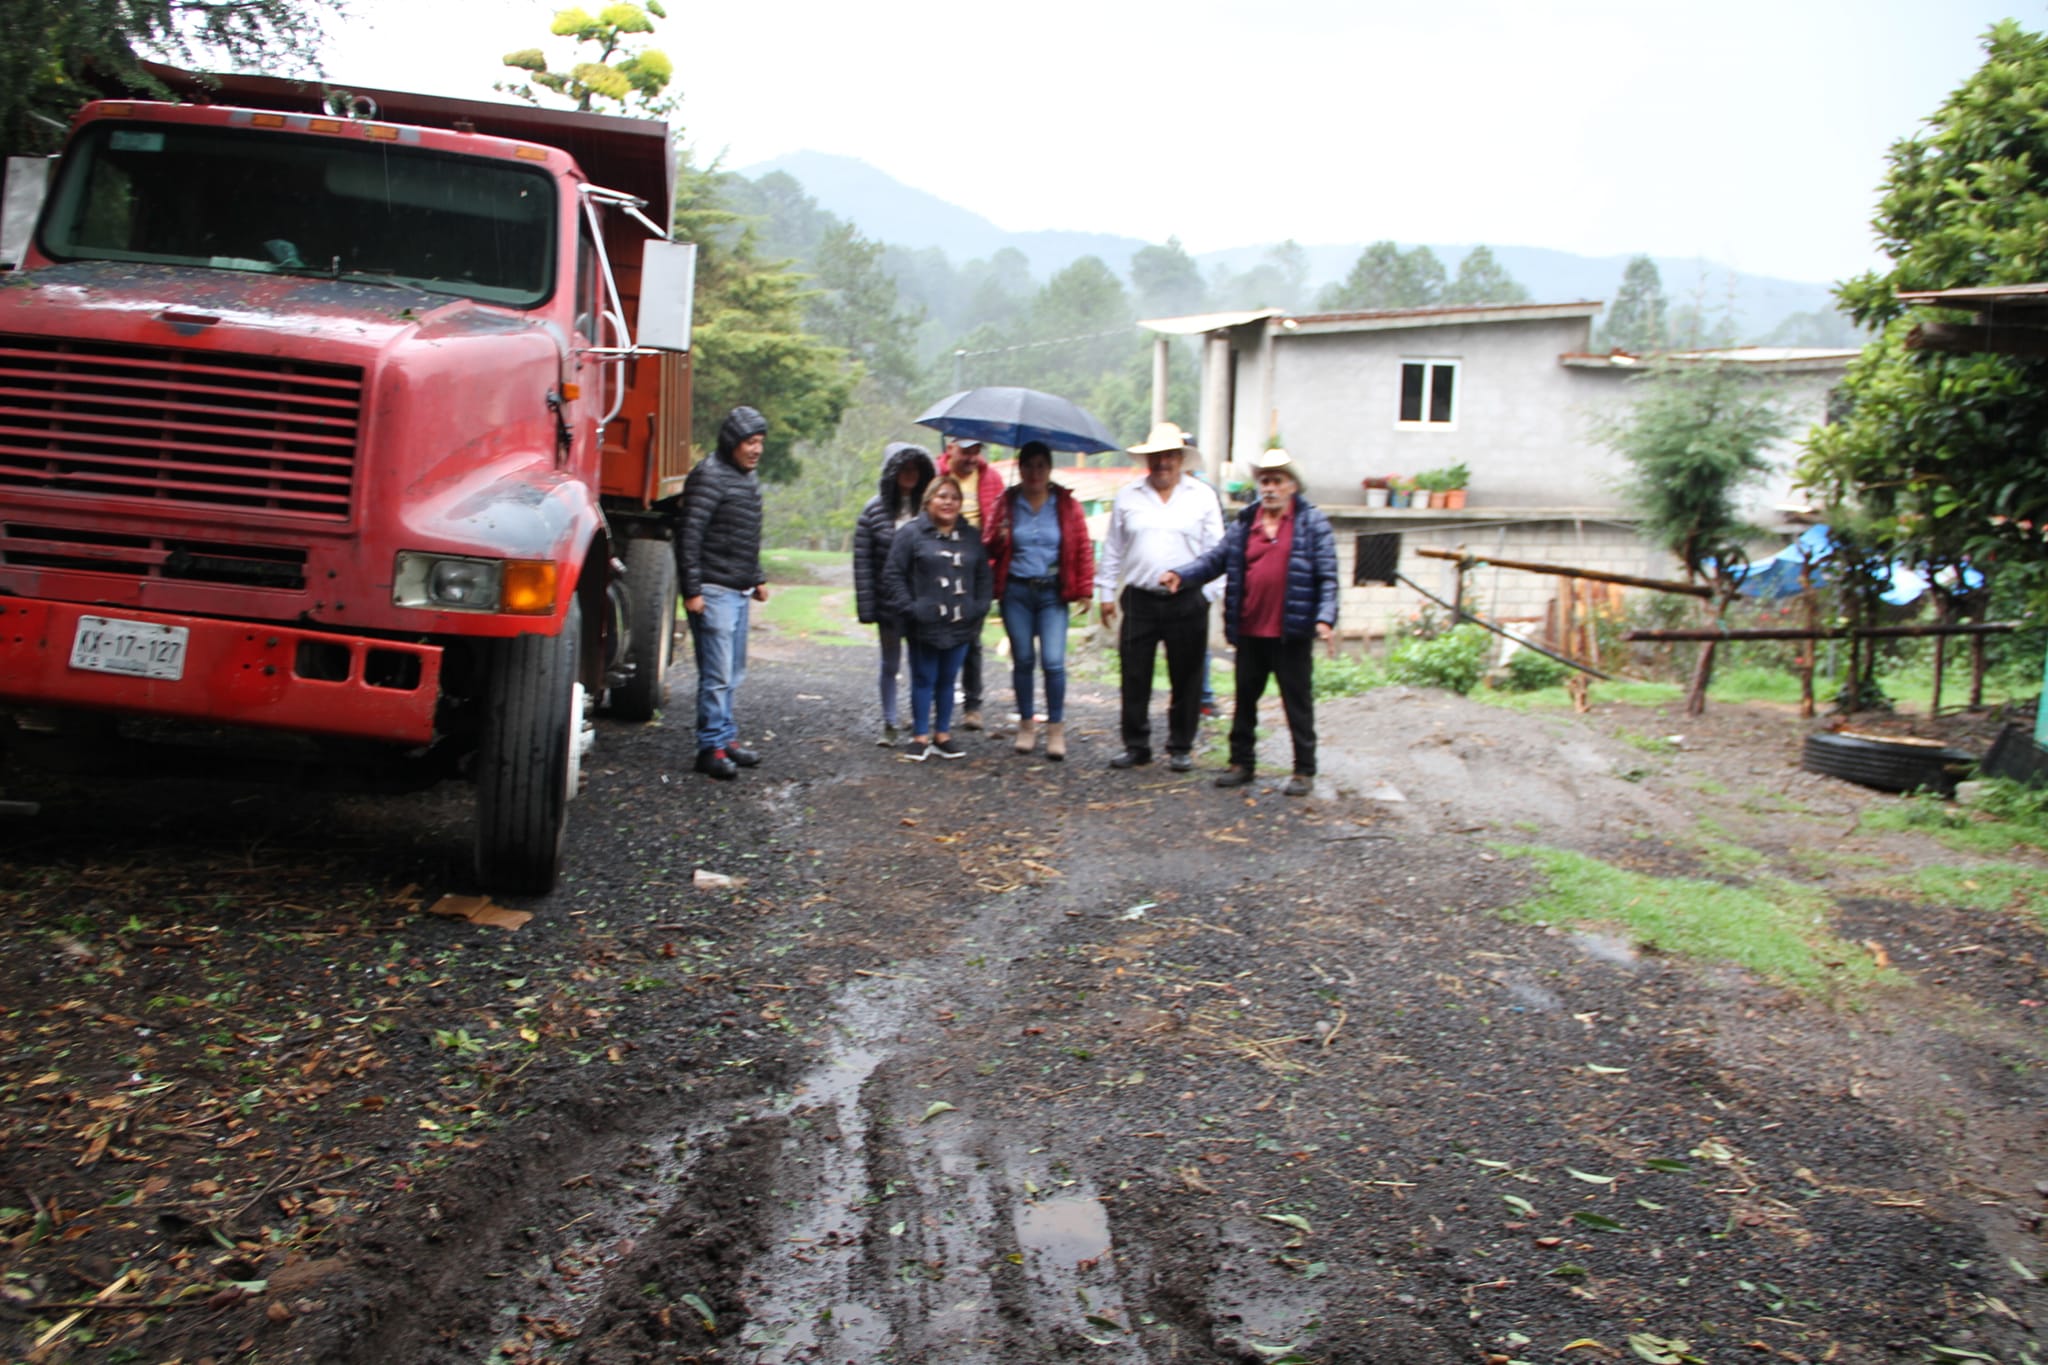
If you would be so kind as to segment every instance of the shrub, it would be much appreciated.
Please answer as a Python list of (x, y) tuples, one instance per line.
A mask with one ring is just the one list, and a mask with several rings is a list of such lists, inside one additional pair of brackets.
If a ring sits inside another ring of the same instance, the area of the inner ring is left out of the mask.
[(1467, 622), (1433, 639), (1404, 641), (1396, 645), (1389, 655), (1388, 672), (1393, 681), (1410, 685), (1440, 687), (1466, 694), (1475, 687), (1485, 672), (1492, 639), (1484, 628)]
[(1511, 692), (1532, 692), (1563, 684), (1573, 670), (1569, 666), (1532, 650), (1522, 649), (1512, 654), (1505, 663), (1503, 675), (1498, 678), (1494, 685), (1499, 690)]
[(1317, 658), (1313, 675), (1313, 695), (1318, 698), (1359, 695), (1385, 685), (1388, 681), (1385, 671), (1376, 659), (1340, 654), (1337, 658)]

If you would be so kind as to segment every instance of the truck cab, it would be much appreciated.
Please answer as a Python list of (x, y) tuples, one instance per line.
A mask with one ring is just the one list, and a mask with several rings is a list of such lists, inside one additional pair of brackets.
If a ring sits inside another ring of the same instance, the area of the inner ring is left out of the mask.
[(195, 754), (209, 771), (371, 773), (384, 783), (468, 779), (477, 785), (476, 871), (487, 889), (537, 894), (551, 887), (598, 700), (628, 719), (649, 720), (663, 703), (675, 607), (674, 564), (661, 508), (688, 472), (689, 247), (667, 242), (675, 158), (661, 122), (230, 76), (202, 78), (159, 68), (171, 88), (202, 102), (98, 100), (78, 114), (19, 269), (0, 275), (0, 743), (22, 755), (131, 773), (176, 770)]

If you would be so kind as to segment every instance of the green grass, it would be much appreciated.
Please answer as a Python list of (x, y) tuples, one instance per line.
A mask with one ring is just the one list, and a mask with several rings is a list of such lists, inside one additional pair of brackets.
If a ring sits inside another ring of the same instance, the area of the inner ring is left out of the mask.
[(1879, 832), (1925, 832), (1952, 850), (1982, 856), (1999, 856), (2020, 847), (2048, 848), (2048, 812), (2041, 809), (2048, 792), (2028, 790), (2008, 781), (1994, 780), (1987, 783), (1982, 804), (1964, 807), (1932, 796), (1905, 797), (1891, 803), (1870, 805), (1863, 813), (1858, 827)]
[(832, 582), (850, 562), (850, 556), (842, 552), (789, 549), (763, 550), (763, 568), (773, 589), (780, 585), (794, 585)]
[(871, 644), (875, 638), (873, 628), (859, 624), (850, 608), (852, 595), (851, 587), (793, 586), (778, 578), (771, 567), (769, 601), (753, 605), (753, 619), (780, 631), (827, 644)]
[(1924, 868), (1906, 876), (1889, 879), (1880, 884), (1886, 889), (1923, 903), (1956, 905), (1988, 912), (2009, 912), (2027, 915), (2048, 930), (2048, 868), (2010, 863), (1992, 863), (1966, 868), (1942, 866)]
[[(1611, 703), (1640, 706), (1657, 706), (1681, 700), (1685, 689), (1676, 684), (1657, 683), (1607, 682), (1595, 679), (1591, 683), (1590, 699), (1596, 703)], [(1525, 711), (1572, 708), (1572, 700), (1566, 688), (1561, 686), (1520, 693), (1512, 693), (1481, 687), (1470, 694), (1473, 700), (1510, 710)]]
[(1509, 920), (1623, 927), (1641, 944), (1655, 951), (1736, 964), (1770, 981), (1808, 991), (1824, 992), (1894, 980), (1896, 975), (1878, 967), (1868, 951), (1834, 936), (1824, 928), (1832, 902), (1816, 890), (1773, 878), (1742, 887), (1699, 879), (1659, 878), (1627, 871), (1574, 852), (1526, 845), (1496, 845), (1497, 852), (1531, 860), (1550, 882), (1538, 897), (1499, 912)]

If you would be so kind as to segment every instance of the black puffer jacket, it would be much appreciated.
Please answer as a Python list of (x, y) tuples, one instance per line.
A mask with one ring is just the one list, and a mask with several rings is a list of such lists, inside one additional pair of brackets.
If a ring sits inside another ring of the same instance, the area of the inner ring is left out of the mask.
[(676, 549), (682, 597), (686, 599), (700, 596), (706, 583), (748, 592), (766, 581), (760, 562), (762, 503), (757, 473), (739, 468), (732, 454), (743, 440), (766, 431), (767, 423), (758, 411), (745, 406), (733, 409), (720, 428), (716, 453), (693, 468), (685, 481)]
[(894, 539), (880, 582), (882, 612), (903, 622), (906, 633), (915, 643), (941, 650), (968, 643), (979, 635), (992, 599), (992, 577), (988, 557), (975, 527), (961, 519), (952, 532), (942, 536), (923, 513), (904, 525)]
[[(911, 443), (894, 442), (886, 446), (877, 495), (868, 502), (858, 518), (853, 541), (853, 567), (858, 619), (862, 624), (873, 624), (883, 619), (879, 583), (900, 518), (906, 512), (915, 515), (935, 471), (934, 459), (925, 448)], [(902, 468), (913, 462), (920, 472), (914, 489), (906, 491), (897, 485)]]

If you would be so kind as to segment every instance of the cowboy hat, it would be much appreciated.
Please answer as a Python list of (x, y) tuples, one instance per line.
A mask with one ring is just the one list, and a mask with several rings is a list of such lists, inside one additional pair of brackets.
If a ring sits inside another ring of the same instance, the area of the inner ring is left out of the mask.
[(1176, 423), (1162, 421), (1154, 424), (1145, 441), (1128, 449), (1130, 453), (1143, 456), (1158, 453), (1179, 453), (1185, 451), (1191, 444), (1184, 432)]
[(1251, 475), (1254, 482), (1263, 474), (1278, 472), (1291, 479), (1299, 487), (1303, 481), (1300, 471), (1290, 455), (1282, 448), (1275, 447), (1260, 452), (1251, 462)]

